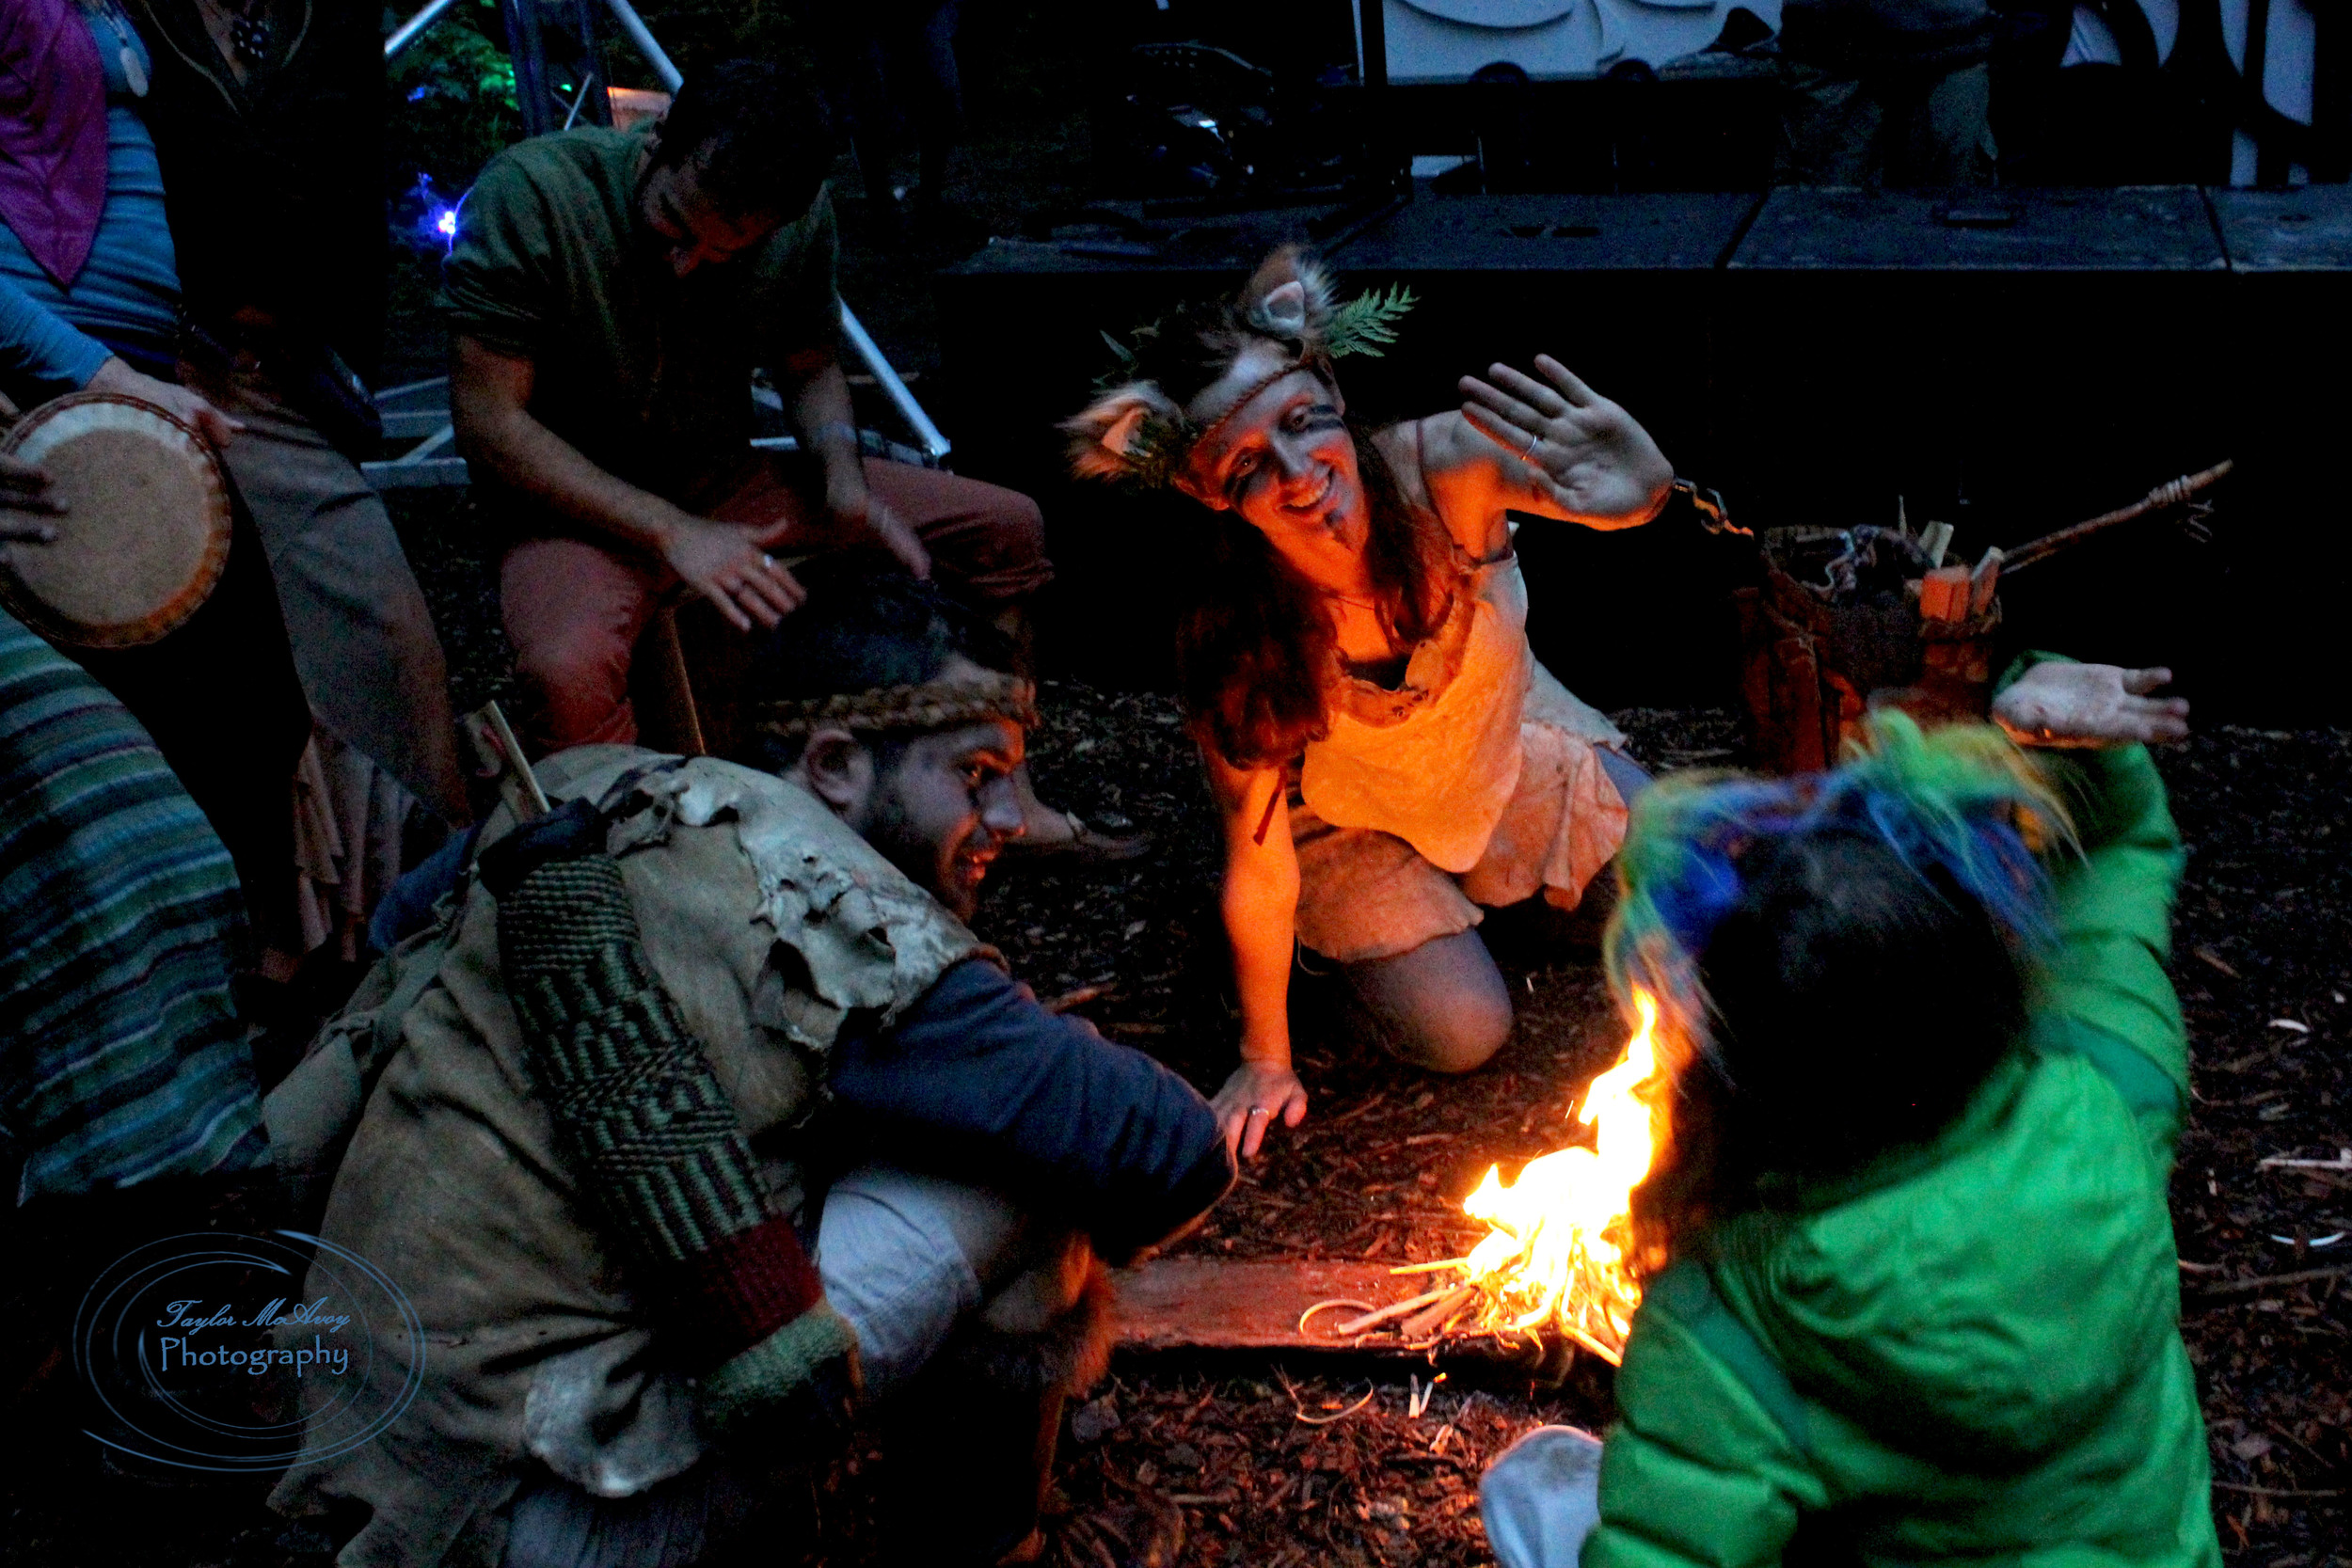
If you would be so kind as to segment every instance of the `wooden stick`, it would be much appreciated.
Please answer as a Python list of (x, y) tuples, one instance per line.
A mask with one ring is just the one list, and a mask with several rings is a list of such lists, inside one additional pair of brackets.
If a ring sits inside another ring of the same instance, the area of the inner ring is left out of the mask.
[(467, 731), (485, 765), (499, 771), (502, 788), (510, 784), (519, 799), (510, 799), (518, 820), (530, 820), (547, 814), (553, 808), (525, 759), (525, 755), (499, 704), (493, 701), (468, 716)]
[(1116, 977), (1106, 981), (1080, 987), (1057, 996), (1041, 1005), (1046, 1012), (1057, 1015), (1109, 995), (1119, 988)]
[(2178, 504), (2226, 476), (2234, 468), (2233, 460), (2226, 460), (2207, 469), (2157, 486), (2136, 503), (2037, 538), (2007, 554), (2001, 570), (2010, 575), (2098, 532), (2160, 509)]
[(699, 756), (709, 754), (691, 677), (677, 626), (675, 610), (662, 609), (653, 616), (643, 638), (639, 657), (651, 660), (651, 673), (658, 685), (663, 718), (672, 733), (668, 737), (685, 755)]
[(1296, 1326), (1299, 1333), (1305, 1334), (1308, 1322), (1320, 1312), (1344, 1307), (1362, 1311), (1377, 1310), (1373, 1304), (1349, 1298), (1333, 1298), (1314, 1303), (1307, 1307), (1299, 1316)]
[(2341, 1489), (2307, 1489), (2273, 1488), (2243, 1483), (2233, 1483), (2217, 1480), (2210, 1482), (2212, 1488), (2265, 1497), (2335, 1497), (2345, 1495)]
[(2352, 1274), (2352, 1263), (2329, 1267), (2225, 1281), (2197, 1282), (2196, 1289), (2208, 1295), (2239, 1293), (2269, 1287), (2315, 1282)]
[(1456, 1287), (1445, 1286), (1396, 1303), (1361, 1317), (1334, 1326), (1333, 1333), (1339, 1336), (1353, 1336), (1408, 1314), (1417, 1309), (1454, 1292)]
[(1622, 1354), (1612, 1349), (1575, 1325), (1563, 1323), (1564, 1330), (1583, 1348), (1599, 1356), (1613, 1367), (1622, 1366)]
[(1474, 1285), (1462, 1285), (1448, 1292), (1431, 1306), (1417, 1313), (1400, 1325), (1399, 1336), (1409, 1340), (1418, 1340), (1434, 1333), (1475, 1297), (1479, 1289)]

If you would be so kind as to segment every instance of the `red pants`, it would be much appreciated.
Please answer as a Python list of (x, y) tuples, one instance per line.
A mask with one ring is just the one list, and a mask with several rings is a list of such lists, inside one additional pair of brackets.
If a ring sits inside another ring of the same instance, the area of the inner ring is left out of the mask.
[[(536, 755), (585, 744), (635, 742), (639, 729), (628, 689), (633, 650), (656, 609), (688, 591), (659, 559), (575, 538), (550, 537), (527, 540), (509, 548), (501, 566), (502, 611), (525, 694), (524, 744)], [(867, 458), (864, 468), (870, 490), (918, 532), (932, 558), (935, 577), (948, 589), (988, 610), (1029, 594), (1051, 579), (1040, 511), (1030, 498), (1004, 488), (925, 468)], [(806, 463), (754, 451), (736, 468), (699, 486), (680, 502), (701, 516), (753, 525), (808, 516), (818, 505), (792, 480), (812, 473)], [(745, 640), (713, 615), (696, 632), (740, 643)], [(772, 546), (775, 554), (797, 553), (795, 533)], [(698, 696), (712, 661), (697, 660)]]

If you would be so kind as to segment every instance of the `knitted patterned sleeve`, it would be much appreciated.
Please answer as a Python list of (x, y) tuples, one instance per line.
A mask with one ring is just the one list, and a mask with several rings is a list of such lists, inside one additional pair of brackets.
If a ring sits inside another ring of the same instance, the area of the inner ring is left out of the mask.
[(553, 1109), (561, 1144), (580, 1183), (604, 1209), (617, 1248), (649, 1287), (650, 1306), (701, 1374), (704, 1417), (719, 1433), (788, 1400), (811, 1394), (834, 1416), (855, 1375), (854, 1332), (824, 1301), (818, 1275), (768, 1189), (729, 1100), (647, 959), (620, 866), (602, 849), (604, 822), (586, 800), (576, 800), (490, 847), (481, 860), (484, 881), (500, 902), (500, 959), (538, 1085)]

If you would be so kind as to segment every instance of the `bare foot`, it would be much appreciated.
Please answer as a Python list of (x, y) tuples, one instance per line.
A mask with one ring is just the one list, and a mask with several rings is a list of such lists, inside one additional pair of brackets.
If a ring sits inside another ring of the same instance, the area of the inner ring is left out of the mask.
[(1032, 847), (1050, 847), (1073, 843), (1076, 832), (1069, 814), (1044, 804), (1037, 796), (1028, 765), (1024, 762), (1013, 775), (1015, 793), (1024, 812), (1025, 827), (1021, 841)]
[(1112, 863), (1135, 858), (1149, 850), (1151, 834), (1116, 816), (1105, 816), (1092, 826), (1075, 815), (1045, 804), (1038, 798), (1025, 762), (1013, 775), (1016, 793), (1024, 811), (1025, 832), (1006, 847), (1015, 858), (1045, 855), (1065, 857), (1074, 861)]

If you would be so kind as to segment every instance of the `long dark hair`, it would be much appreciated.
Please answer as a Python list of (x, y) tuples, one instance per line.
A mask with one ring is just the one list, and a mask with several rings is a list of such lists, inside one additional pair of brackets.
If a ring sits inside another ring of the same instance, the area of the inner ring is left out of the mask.
[[(1328, 597), (1289, 563), (1260, 531), (1235, 512), (1209, 513), (1197, 571), (1185, 575), (1177, 625), (1176, 658), (1181, 700), (1195, 733), (1235, 768), (1279, 766), (1327, 732), (1327, 691), (1336, 665), (1336, 620)], [(1370, 517), (1365, 554), (1380, 614), (1397, 641), (1410, 643), (1428, 635), (1446, 610), (1443, 529), (1437, 519), (1408, 503), (1369, 429), (1349, 422)]]
[[(1327, 732), (1327, 692), (1335, 663), (1336, 621), (1327, 597), (1286, 562), (1259, 530), (1233, 512), (1210, 512), (1203, 526), (1202, 546), (1182, 579), (1176, 651), (1180, 695), (1194, 734), (1236, 768), (1254, 768), (1284, 763)], [(1348, 423), (1370, 518), (1365, 555), (1379, 611), (1396, 640), (1408, 643), (1427, 636), (1447, 610), (1449, 537), (1438, 517), (1411, 504), (1368, 427), (1351, 419)], [(1221, 377), (1254, 341), (1275, 341), (1336, 389), (1329, 365), (1300, 341), (1271, 338), (1248, 320), (1249, 301), (1291, 277), (1295, 259), (1285, 252), (1252, 279), (1240, 297), (1190, 305), (1136, 340), (1135, 371), (1184, 406)]]

